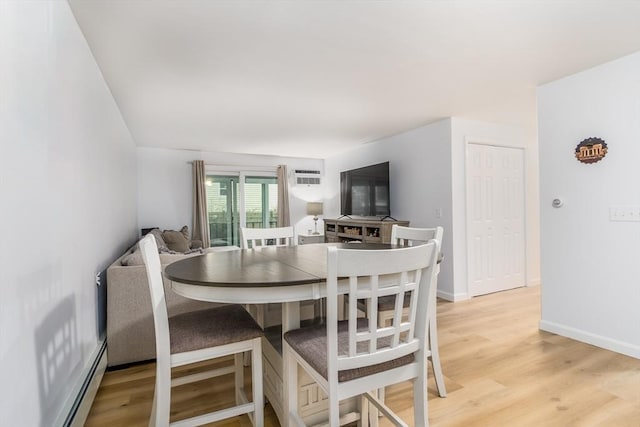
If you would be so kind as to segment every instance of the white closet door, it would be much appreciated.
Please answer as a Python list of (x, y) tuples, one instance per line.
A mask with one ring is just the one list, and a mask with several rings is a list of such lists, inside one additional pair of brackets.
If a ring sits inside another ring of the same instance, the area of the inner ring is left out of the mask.
[(467, 154), (467, 236), (469, 295), (475, 296), (518, 287), (525, 286), (524, 193), (524, 158), (522, 149), (491, 146), (469, 143)]

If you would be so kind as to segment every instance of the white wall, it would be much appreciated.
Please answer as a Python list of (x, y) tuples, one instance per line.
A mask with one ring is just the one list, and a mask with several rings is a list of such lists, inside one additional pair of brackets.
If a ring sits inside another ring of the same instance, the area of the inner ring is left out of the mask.
[(535, 135), (529, 135), (520, 127), (489, 123), (457, 118), (452, 118), (451, 148), (452, 152), (452, 183), (453, 241), (454, 275), (456, 279), (456, 299), (468, 298), (467, 274), (466, 207), (466, 149), (468, 143), (479, 143), (509, 147), (519, 147), (525, 149), (525, 204), (526, 226), (526, 278), (528, 286), (540, 284), (539, 214), (539, 206), (537, 141)]
[[(331, 216), (336, 217), (340, 215), (340, 172), (346, 170), (387, 161), (390, 161), (390, 179), (391, 215), (398, 220), (410, 220), (412, 226), (423, 227), (443, 226), (445, 230), (443, 241), (443, 252), (445, 257), (442, 265), (438, 286), (440, 295), (452, 300), (453, 288), (451, 185), (451, 152), (450, 145), (451, 121), (447, 119), (432, 124), (368, 144), (325, 160), (326, 182), (327, 217)], [(442, 218), (437, 218), (436, 209), (442, 209)]]
[[(212, 152), (162, 149), (155, 148), (139, 147), (137, 151), (138, 177), (138, 222), (139, 228), (153, 227), (157, 226), (163, 229), (177, 229), (187, 224), (192, 230), (192, 166), (189, 162), (203, 159), (206, 165), (251, 167), (272, 167), (274, 171), (279, 164), (287, 164), (290, 175), (294, 169), (310, 169), (324, 171), (324, 160)], [(291, 224), (296, 228), (296, 234), (306, 234), (308, 229), (313, 229), (313, 218), (306, 215), (306, 201), (321, 201), (323, 191), (322, 187), (314, 188), (290, 186), (290, 210)], [(322, 221), (318, 220), (318, 228), (322, 228)]]
[[(640, 264), (639, 260), (640, 222), (609, 222), (609, 207), (621, 205), (640, 206), (640, 169), (637, 162), (640, 156), (640, 52), (542, 86), (538, 90), (540, 153), (541, 229), (542, 253), (542, 329), (557, 333), (635, 357), (640, 359)], [(575, 146), (587, 137), (601, 137), (608, 145), (609, 152), (602, 161), (590, 165), (579, 163), (574, 156)], [(557, 197), (564, 198), (565, 205), (558, 209), (551, 208), (551, 201)]]
[(65, 402), (74, 396), (74, 388), (98, 345), (95, 273), (103, 270), (134, 240), (136, 227), (136, 189), (134, 144), (66, 1), (35, 2), (0, 2), (0, 190), (3, 237), (0, 242), (0, 367), (2, 380), (0, 403), (1, 424), (8, 426), (48, 426), (57, 424), (65, 414)]

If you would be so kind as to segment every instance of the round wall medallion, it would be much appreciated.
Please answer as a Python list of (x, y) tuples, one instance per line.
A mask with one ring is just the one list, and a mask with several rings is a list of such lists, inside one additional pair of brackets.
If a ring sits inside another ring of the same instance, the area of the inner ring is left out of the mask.
[(597, 162), (604, 158), (607, 153), (607, 144), (600, 138), (591, 137), (582, 141), (576, 146), (575, 153), (576, 159), (581, 162), (588, 164)]

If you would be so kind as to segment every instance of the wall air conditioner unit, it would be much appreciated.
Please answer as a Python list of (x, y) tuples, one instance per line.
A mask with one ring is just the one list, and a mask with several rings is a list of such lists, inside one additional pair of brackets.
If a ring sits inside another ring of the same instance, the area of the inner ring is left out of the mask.
[(321, 172), (318, 170), (311, 170), (295, 169), (294, 172), (294, 181), (296, 185), (303, 186), (316, 186), (321, 185)]

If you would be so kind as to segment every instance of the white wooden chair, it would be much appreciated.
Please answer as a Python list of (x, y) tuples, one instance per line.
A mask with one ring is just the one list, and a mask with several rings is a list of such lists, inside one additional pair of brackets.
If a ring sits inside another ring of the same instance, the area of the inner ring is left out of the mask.
[[(441, 254), (439, 254), (438, 263), (435, 268), (434, 285), (430, 288), (434, 295), (430, 299), (432, 306), (430, 312), (431, 316), (429, 320), (429, 347), (431, 351), (430, 359), (439, 396), (443, 398), (447, 396), (445, 384), (440, 362), (439, 353), (437, 329), (436, 306), (437, 279), (440, 269), (439, 263), (441, 259)], [(414, 246), (418, 244), (423, 244), (432, 239), (437, 240), (441, 246), (444, 229), (441, 227), (429, 228), (416, 228), (399, 226), (395, 223), (392, 227), (391, 238), (391, 243), (400, 246)], [(395, 296), (380, 298), (378, 304), (378, 322), (383, 325), (389, 323), (393, 319), (395, 303)], [(360, 301), (359, 306), (360, 311), (366, 313), (367, 309), (364, 303)], [(405, 308), (403, 312), (405, 316), (408, 315), (408, 306), (407, 296), (405, 296)], [(384, 389), (379, 390), (379, 398), (384, 401)]]
[[(328, 397), (329, 416), (328, 425), (334, 427), (354, 419), (349, 416), (340, 417), (339, 401), (360, 395), (359, 426), (377, 425), (377, 416), (369, 420), (368, 408), (370, 403), (397, 426), (408, 426), (370, 391), (408, 380), (413, 380), (414, 404), (414, 426), (428, 426), (427, 403), (427, 389), (428, 325), (431, 291), (439, 245), (435, 240), (425, 245), (400, 249), (378, 250), (342, 249), (329, 246), (327, 257), (327, 324), (289, 331), (284, 335), (285, 395), (285, 414), (291, 425), (305, 425), (297, 411), (298, 364), (311, 376)], [(379, 325), (377, 315), (378, 299), (387, 296), (395, 296), (398, 302), (395, 307), (392, 326)], [(338, 295), (346, 291), (349, 296), (348, 320), (338, 321)], [(367, 318), (357, 318), (358, 300), (369, 300)], [(409, 316), (403, 320), (402, 300), (409, 291)]]
[[(438, 256), (438, 263), (435, 267), (434, 283), (431, 288), (432, 296), (429, 300), (433, 307), (430, 307), (429, 330), (429, 347), (431, 351), (430, 359), (432, 364), (436, 386), (440, 397), (447, 397), (446, 388), (440, 362), (439, 353), (437, 328), (436, 305), (437, 280), (440, 269), (441, 253)], [(414, 246), (417, 244), (422, 244), (432, 239), (438, 240), (441, 248), (443, 235), (443, 227), (427, 228), (420, 228), (399, 226), (395, 223), (392, 227), (391, 238), (391, 243), (401, 246)], [(378, 314), (380, 324), (384, 324), (390, 321), (393, 316), (394, 298), (386, 298), (379, 301)], [(404, 310), (405, 316), (408, 312), (408, 308)]]
[(295, 244), (294, 237), (294, 229), (290, 225), (289, 227), (267, 228), (251, 228), (241, 227), (241, 234), (242, 242), (241, 247), (243, 249), (256, 248), (269, 245), (276, 246), (292, 246)]
[[(288, 227), (266, 228), (251, 228), (241, 227), (241, 249), (260, 249), (266, 246), (292, 246), (295, 244), (293, 227)], [(271, 326), (268, 322), (268, 318), (279, 316), (281, 308), (281, 304), (259, 304), (255, 305), (247, 305), (247, 309), (262, 328)], [(246, 365), (249, 360), (245, 360)]]
[[(231, 304), (219, 307), (168, 317), (163, 284), (161, 266), (156, 243), (154, 237), (149, 234), (139, 242), (146, 269), (152, 301), (157, 353), (155, 391), (152, 410), (149, 425), (153, 427), (201, 425), (244, 414), (248, 414), (254, 426), (263, 427), (264, 401), (262, 383), (262, 360), (261, 343), (263, 331), (241, 306)], [(170, 424), (171, 387), (231, 373), (235, 373), (235, 392), (236, 406), (183, 420)], [(171, 379), (171, 368), (229, 355), (235, 355), (233, 365), (209, 371)], [(242, 354), (248, 351), (252, 352), (252, 387), (253, 401), (249, 402), (244, 389), (244, 377), (242, 359)]]
[[(269, 228), (241, 228), (242, 245), (242, 249), (259, 249), (266, 246), (295, 246), (294, 231), (293, 227), (289, 227)], [(263, 328), (270, 326), (269, 319), (276, 317), (280, 318), (281, 308), (281, 304), (269, 304), (267, 305), (251, 305), (247, 307), (249, 311)], [(312, 301), (304, 301), (300, 304), (304, 307), (309, 307), (313, 306), (313, 317), (317, 318), (322, 316), (322, 305), (319, 299)]]

